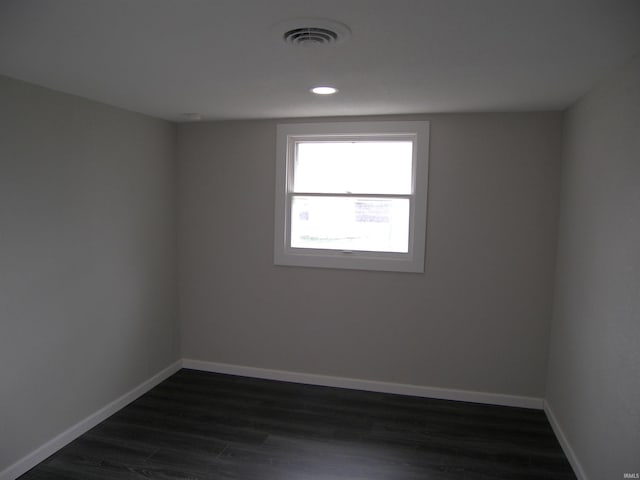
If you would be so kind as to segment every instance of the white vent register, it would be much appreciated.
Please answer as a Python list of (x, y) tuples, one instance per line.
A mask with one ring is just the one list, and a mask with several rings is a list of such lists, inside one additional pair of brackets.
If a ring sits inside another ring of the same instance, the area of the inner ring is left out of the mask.
[(341, 23), (327, 19), (302, 18), (288, 20), (277, 25), (275, 30), (284, 42), (293, 46), (332, 46), (345, 41), (350, 37), (351, 33), (348, 27)]

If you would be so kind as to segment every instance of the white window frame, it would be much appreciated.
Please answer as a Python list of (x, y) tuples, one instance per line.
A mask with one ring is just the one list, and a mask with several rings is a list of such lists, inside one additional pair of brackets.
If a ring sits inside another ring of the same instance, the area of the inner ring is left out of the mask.
[[(275, 265), (423, 273), (424, 269), (427, 215), (429, 133), (429, 121), (387, 121), (381, 122), (294, 123), (277, 125), (274, 260)], [(290, 244), (291, 200), (294, 194), (292, 190), (295, 147), (296, 141), (315, 140), (386, 140), (395, 138), (413, 141), (412, 182), (412, 192), (406, 196), (410, 201), (410, 224), (408, 253), (375, 252), (298, 248), (292, 248)]]

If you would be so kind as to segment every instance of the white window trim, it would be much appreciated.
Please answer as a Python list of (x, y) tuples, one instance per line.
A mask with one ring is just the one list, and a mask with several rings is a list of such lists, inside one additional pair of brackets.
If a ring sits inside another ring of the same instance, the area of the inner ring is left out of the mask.
[[(387, 122), (356, 122), (281, 124), (277, 126), (276, 171), (274, 254), (274, 264), (279, 265), (328, 268), (405, 272), (424, 273), (427, 212), (428, 168), (429, 138), (429, 123), (425, 121), (389, 121)], [(375, 139), (385, 136), (393, 137), (399, 135), (413, 135), (415, 139), (413, 156), (413, 181), (410, 214), (409, 253), (393, 253), (291, 248), (289, 244), (290, 207), (289, 200), (291, 193), (289, 189), (292, 179), (293, 146), (296, 141), (332, 137), (336, 139), (347, 139), (352, 136), (361, 139), (370, 136)]]

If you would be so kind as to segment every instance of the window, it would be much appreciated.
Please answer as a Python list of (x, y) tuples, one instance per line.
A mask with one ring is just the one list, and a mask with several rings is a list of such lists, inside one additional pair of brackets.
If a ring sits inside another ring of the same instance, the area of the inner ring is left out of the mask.
[(415, 272), (423, 272), (427, 204), (428, 122), (381, 122), (286, 124), (279, 125), (277, 132), (277, 152), (274, 263), (281, 265)]

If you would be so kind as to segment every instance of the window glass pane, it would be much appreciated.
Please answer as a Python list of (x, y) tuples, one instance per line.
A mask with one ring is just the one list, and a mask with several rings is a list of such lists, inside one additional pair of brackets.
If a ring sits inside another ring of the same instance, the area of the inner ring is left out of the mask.
[(303, 248), (408, 253), (410, 199), (339, 197), (321, 197), (293, 196), (291, 216), (291, 247)]
[(413, 141), (407, 141), (306, 142), (296, 142), (296, 158), (294, 168), (294, 192), (307, 193), (327, 193), (412, 194), (412, 155)]

